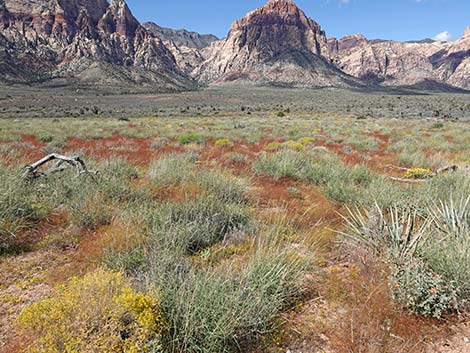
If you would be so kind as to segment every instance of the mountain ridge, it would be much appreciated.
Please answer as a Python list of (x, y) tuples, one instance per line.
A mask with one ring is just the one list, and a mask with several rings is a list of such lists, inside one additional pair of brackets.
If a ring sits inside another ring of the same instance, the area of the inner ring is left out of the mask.
[(142, 24), (135, 18), (124, 0), (0, 0), (0, 81), (30, 83), (59, 79), (90, 85), (144, 85), (170, 90), (194, 89), (197, 84), (205, 85), (222, 84), (233, 82), (304, 87), (327, 87), (404, 86), (470, 89), (470, 27), (466, 28), (462, 37), (454, 42), (441, 42), (430, 40), (402, 42), (387, 40), (370, 40), (360, 34), (349, 35), (339, 39), (328, 37), (323, 29), (291, 0), (270, 0), (232, 23), (226, 38), (220, 39), (212, 35), (203, 35), (185, 30), (173, 30), (149, 22)]

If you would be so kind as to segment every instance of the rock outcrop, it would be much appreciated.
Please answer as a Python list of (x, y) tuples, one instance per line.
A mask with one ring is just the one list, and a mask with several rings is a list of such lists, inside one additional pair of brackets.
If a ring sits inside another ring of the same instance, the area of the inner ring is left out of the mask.
[(188, 31), (184, 29), (176, 30), (168, 28), (162, 27), (152, 22), (147, 22), (142, 24), (144, 28), (145, 28), (151, 32), (156, 36), (164, 41), (170, 41), (179, 47), (193, 48), (198, 49), (202, 49), (208, 46), (212, 43), (219, 40), (215, 35), (209, 34), (200, 34), (196, 32)]
[(368, 40), (361, 35), (351, 35), (337, 40), (333, 38), (329, 40), (330, 55), (332, 62), (340, 69), (348, 74), (369, 82), (379, 82), (391, 86), (415, 86), (425, 88), (445, 88), (456, 87), (470, 90), (470, 29), (467, 28), (463, 37), (455, 42), (441, 42), (429, 40), (417, 42), (402, 42), (379, 40)]
[(3, 80), (30, 82), (60, 77), (93, 83), (93, 74), (98, 73), (103, 76), (96, 78), (104, 84), (110, 83), (129, 82), (157, 85), (169, 89), (188, 87), (191, 83), (178, 67), (175, 58), (161, 40), (148, 31), (135, 19), (124, 0), (84, 0), (2, 0), (0, 7), (0, 41), (4, 44), (0, 53), (0, 70)]
[(212, 44), (201, 56), (208, 58), (192, 74), (204, 82), (248, 81), (249, 82), (282, 84), (292, 86), (339, 86), (355, 84), (354, 80), (338, 70), (330, 63), (328, 43), (325, 33), (317, 23), (311, 19), (290, 0), (269, 0), (266, 5), (255, 10), (233, 23), (226, 39)]

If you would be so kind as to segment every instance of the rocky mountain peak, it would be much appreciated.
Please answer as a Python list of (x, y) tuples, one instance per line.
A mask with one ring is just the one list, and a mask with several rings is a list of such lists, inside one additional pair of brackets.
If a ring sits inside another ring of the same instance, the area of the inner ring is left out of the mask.
[(286, 25), (295, 26), (303, 29), (306, 28), (310, 28), (320, 32), (321, 30), (320, 26), (314, 21), (306, 16), (306, 15), (292, 0), (269, 0), (265, 5), (250, 12), (239, 20), (234, 22), (231, 27), (231, 31), (234, 31), (242, 29), (247, 26), (265, 26)]
[(470, 26), (467, 26), (465, 30), (462, 38), (469, 38), (470, 40)]
[(210, 50), (210, 55), (200, 68), (196, 75), (203, 81), (249, 81), (292, 85), (297, 86), (319, 86), (340, 85), (349, 78), (330, 64), (328, 45), (326, 36), (320, 25), (306, 15), (293, 1), (285, 0), (269, 0), (266, 4), (252, 11), (233, 23), (226, 39), (215, 44)]
[(111, 0), (108, 8), (106, 12), (100, 21), (99, 26), (101, 30), (105, 30), (109, 33), (117, 33), (122, 36), (128, 37), (134, 35), (136, 31), (140, 24), (137, 20), (132, 14), (130, 10), (124, 0)]

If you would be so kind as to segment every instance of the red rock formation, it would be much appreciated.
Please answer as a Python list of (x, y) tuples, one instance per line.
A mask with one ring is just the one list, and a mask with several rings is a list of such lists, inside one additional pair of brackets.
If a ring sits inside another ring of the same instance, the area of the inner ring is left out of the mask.
[(207, 55), (207, 59), (196, 73), (204, 82), (219, 81), (244, 80), (271, 83), (279, 83), (298, 86), (319, 86), (342, 85), (347, 81), (353, 81), (330, 64), (327, 39), (325, 33), (316, 22), (306, 16), (292, 1), (284, 0), (269, 0), (265, 5), (249, 13), (242, 18), (233, 23), (226, 39), (213, 46)]
[[(44, 0), (32, 2), (28, 0), (6, 0), (0, 7), (0, 18), (1, 34), (10, 46), (15, 47), (15, 51), (3, 53), (5, 67), (18, 66), (17, 71), (23, 74), (16, 79), (28, 81), (60, 76), (78, 78), (92, 66), (109, 64), (122, 66), (131, 71), (138, 71), (138, 81), (158, 82), (181, 87), (190, 82), (179, 69), (173, 56), (161, 41), (142, 27), (132, 14), (124, 0), (113, 0), (109, 3), (105, 0)], [(130, 74), (126, 77), (132, 77), (137, 75)], [(13, 72), (11, 79), (15, 79)], [(148, 73), (140, 69), (146, 69)]]

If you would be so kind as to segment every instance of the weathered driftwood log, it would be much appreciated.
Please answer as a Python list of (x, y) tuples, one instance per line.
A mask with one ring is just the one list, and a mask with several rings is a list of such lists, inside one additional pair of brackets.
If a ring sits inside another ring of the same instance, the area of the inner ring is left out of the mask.
[[(470, 166), (466, 166), (462, 167), (457, 165), (451, 165), (440, 168), (433, 173), (429, 174), (426, 178), (422, 179), (413, 179), (393, 177), (390, 177), (391, 180), (400, 182), (409, 183), (424, 183), (428, 181), (432, 178), (436, 176), (441, 174), (462, 171), (470, 173)], [(399, 170), (407, 172), (412, 169), (390, 165), (386, 165), (385, 168)]]
[[(59, 172), (63, 171), (71, 167), (76, 169), (78, 175), (84, 174), (91, 175), (95, 175), (99, 173), (96, 171), (88, 170), (84, 161), (78, 156), (66, 156), (58, 154), (53, 153), (29, 165), (25, 165), (25, 171), (23, 175), (24, 178), (35, 178)], [(53, 167), (44, 171), (40, 171), (39, 168), (52, 161), (56, 161)]]

